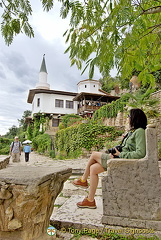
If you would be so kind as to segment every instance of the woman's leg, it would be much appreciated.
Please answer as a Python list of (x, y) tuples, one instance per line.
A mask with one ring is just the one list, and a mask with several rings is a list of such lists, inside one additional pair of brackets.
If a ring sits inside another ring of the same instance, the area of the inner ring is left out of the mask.
[(96, 204), (94, 198), (95, 194), (98, 184), (98, 174), (105, 171), (101, 163), (101, 159), (102, 153), (98, 152), (93, 152), (91, 155), (89, 160), (86, 166), (84, 173), (81, 178), (73, 181), (73, 183), (76, 187), (77, 186), (85, 188), (88, 188), (88, 184), (87, 179), (90, 174), (90, 187), (88, 197), (83, 200), (82, 202), (78, 202), (77, 205), (79, 207), (85, 207), (92, 208), (96, 208)]
[(88, 196), (88, 200), (93, 201), (94, 201), (95, 194), (98, 184), (98, 179), (99, 181), (98, 174), (105, 171), (101, 164), (100, 163), (96, 163), (92, 165), (91, 164), (90, 171), (90, 187)]
[[(84, 181), (88, 179), (87, 178), (90, 174), (90, 187), (88, 197), (83, 200), (82, 202), (78, 202), (77, 205), (78, 207), (83, 208), (96, 208), (96, 204), (95, 199), (94, 200), (96, 190), (98, 185), (98, 174), (105, 171), (102, 165), (101, 164), (101, 158), (102, 154), (98, 152), (93, 152), (88, 162), (84, 173), (82, 177), (83, 182)], [(80, 180), (78, 181), (80, 182)], [(78, 183), (80, 184), (82, 183)], [(88, 183), (87, 184), (88, 186)]]
[(86, 181), (88, 177), (90, 174), (90, 169), (91, 165), (98, 163), (99, 165), (96, 165), (98, 166), (100, 165), (102, 168), (103, 169), (102, 165), (101, 164), (101, 157), (102, 153), (98, 152), (92, 152), (92, 153), (89, 160), (87, 164), (83, 175), (82, 176), (82, 180)]

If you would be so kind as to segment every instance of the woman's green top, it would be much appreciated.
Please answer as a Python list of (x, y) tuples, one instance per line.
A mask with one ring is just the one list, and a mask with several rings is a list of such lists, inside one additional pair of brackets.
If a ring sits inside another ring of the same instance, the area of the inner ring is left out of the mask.
[(119, 156), (120, 158), (131, 159), (139, 159), (145, 157), (146, 151), (146, 147), (145, 130), (142, 128), (138, 128), (132, 133), (129, 132), (130, 137), (125, 138), (122, 145), (125, 146), (122, 149), (122, 151)]

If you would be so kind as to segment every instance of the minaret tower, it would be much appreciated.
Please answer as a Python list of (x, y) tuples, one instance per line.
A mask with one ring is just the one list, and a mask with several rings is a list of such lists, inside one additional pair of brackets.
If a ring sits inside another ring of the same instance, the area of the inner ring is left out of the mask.
[(36, 89), (45, 89), (50, 90), (50, 86), (47, 82), (47, 74), (48, 74), (47, 72), (45, 60), (45, 55), (44, 53), (43, 58), (39, 74), (39, 81), (36, 85)]

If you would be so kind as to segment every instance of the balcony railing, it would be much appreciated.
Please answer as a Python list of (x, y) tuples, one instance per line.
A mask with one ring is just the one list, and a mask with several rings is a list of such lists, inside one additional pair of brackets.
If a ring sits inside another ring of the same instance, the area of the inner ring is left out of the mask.
[(90, 111), (88, 112), (92, 111), (95, 111), (99, 109), (101, 107), (99, 106), (93, 106), (89, 105), (85, 105), (83, 106), (78, 108), (78, 113), (85, 112), (86, 111)]

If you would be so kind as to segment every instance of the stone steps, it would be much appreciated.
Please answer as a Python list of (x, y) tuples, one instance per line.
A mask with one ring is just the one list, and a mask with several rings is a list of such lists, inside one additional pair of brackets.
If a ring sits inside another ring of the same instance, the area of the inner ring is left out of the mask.
[(95, 201), (96, 199), (97, 207), (96, 209), (82, 209), (77, 207), (76, 204), (78, 202), (85, 196), (79, 195), (72, 195), (71, 197), (67, 199), (64, 203), (57, 211), (53, 213), (50, 219), (51, 223), (52, 224), (57, 228), (62, 229), (66, 228), (68, 232), (70, 232), (70, 228), (74, 228), (76, 230), (84, 228), (90, 229), (97, 228), (99, 227), (103, 229), (103, 225), (101, 224), (102, 212), (103, 214), (102, 200), (101, 196), (96, 196)]
[[(106, 226), (102, 225), (101, 221), (103, 213), (102, 198), (102, 191), (101, 187), (102, 187), (101, 181), (103, 176), (107, 174), (106, 172), (100, 174), (98, 187), (96, 193), (96, 198), (97, 209), (81, 209), (76, 206), (76, 203), (80, 201), (88, 195), (88, 189), (83, 189), (75, 187), (71, 182), (76, 178), (78, 178), (79, 172), (83, 173), (84, 169), (73, 169), (73, 174), (64, 184), (63, 190), (57, 198), (55, 202), (55, 207), (50, 219), (50, 223), (59, 230), (60, 235), (65, 234), (66, 238), (59, 238), (62, 239), (70, 239), (74, 233), (79, 233), (79, 231), (93, 232), (96, 233), (96, 231), (110, 232), (117, 233), (126, 234), (126, 228), (115, 226), (106, 225)], [(161, 232), (155, 232), (155, 235), (161, 238)], [(159, 162), (160, 169), (161, 171), (161, 162)]]
[[(78, 170), (80, 171), (73, 171), (74, 175), (70, 176), (70, 177), (64, 184), (63, 190), (62, 191), (57, 198), (54, 205), (55, 205), (54, 210), (50, 218), (50, 224), (59, 229), (60, 229), (57, 234), (61, 236), (60, 239), (64, 239), (68, 240), (72, 238), (74, 233), (76, 233), (81, 230), (79, 229), (86, 229), (84, 230), (89, 231), (92, 229), (100, 227), (103, 228), (103, 225), (101, 224), (102, 210), (102, 200), (101, 193), (102, 195), (101, 182), (101, 176), (100, 175), (100, 179), (96, 193), (96, 195), (97, 209), (83, 209), (77, 208), (76, 203), (81, 200), (83, 200), (84, 197), (88, 195), (88, 189), (82, 189), (78, 187), (76, 187), (71, 183), (74, 179), (79, 177), (79, 172), (83, 173), (84, 169)], [(88, 238), (79, 238), (82, 239), (90, 239), (89, 235)], [(65, 234), (64, 237), (61, 235)]]

